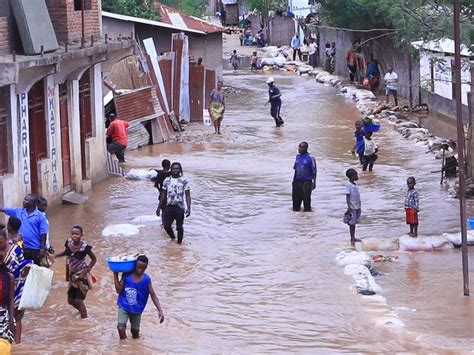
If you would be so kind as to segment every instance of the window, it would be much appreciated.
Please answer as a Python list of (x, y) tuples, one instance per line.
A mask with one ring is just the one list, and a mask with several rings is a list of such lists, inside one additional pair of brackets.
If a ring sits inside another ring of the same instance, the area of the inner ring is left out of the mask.
[[(74, 10), (76, 11), (87, 10), (91, 10), (92, 8), (92, 3), (91, 5), (92, 0), (74, 0)], [(84, 5), (84, 9), (83, 7)]]

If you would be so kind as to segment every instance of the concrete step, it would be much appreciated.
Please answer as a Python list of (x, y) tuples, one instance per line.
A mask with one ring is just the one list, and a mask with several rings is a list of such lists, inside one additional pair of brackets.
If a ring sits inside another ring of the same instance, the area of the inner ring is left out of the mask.
[(79, 205), (84, 203), (88, 201), (88, 196), (83, 195), (78, 193), (74, 191), (71, 191), (63, 195), (63, 204), (70, 204)]

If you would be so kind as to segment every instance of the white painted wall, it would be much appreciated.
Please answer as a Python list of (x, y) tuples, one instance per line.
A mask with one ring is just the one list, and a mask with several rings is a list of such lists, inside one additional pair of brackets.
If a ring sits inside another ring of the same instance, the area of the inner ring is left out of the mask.
[[(426, 51), (420, 51), (420, 76), (422, 88), (429, 91), (430, 89), (431, 71), (430, 66), (433, 59), (437, 61), (442, 60), (445, 62), (437, 62), (434, 66), (434, 93), (447, 99), (453, 100), (452, 91), (452, 84), (451, 61), (455, 58), (451, 55), (445, 55), (441, 53)], [(466, 106), (468, 103), (467, 93), (470, 92), (470, 75), (469, 66), (462, 65), (461, 79), (462, 103)]]

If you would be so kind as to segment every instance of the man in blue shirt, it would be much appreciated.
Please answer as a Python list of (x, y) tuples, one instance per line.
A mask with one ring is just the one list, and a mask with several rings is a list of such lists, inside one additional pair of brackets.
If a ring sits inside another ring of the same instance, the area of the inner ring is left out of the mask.
[(280, 111), (282, 103), (280, 90), (274, 85), (274, 81), (275, 81), (273, 77), (269, 77), (266, 82), (268, 84), (269, 90), (269, 99), (268, 103), (272, 104), (271, 105), (271, 116), (273, 117), (275, 121), (276, 127), (279, 127), (284, 124), (284, 122), (280, 115)]
[(25, 196), (23, 203), (23, 208), (0, 208), (0, 212), (4, 212), (6, 214), (17, 218), (21, 220), (20, 232), (22, 235), (24, 243), (24, 257), (31, 260), (39, 266), (41, 257), (45, 255), (46, 249), (46, 242), (48, 231), (48, 225), (45, 216), (37, 209), (38, 197), (31, 194)]
[(311, 212), (311, 193), (316, 187), (317, 167), (316, 162), (314, 157), (308, 153), (308, 142), (301, 142), (298, 147), (299, 154), (296, 157), (295, 163), (293, 167), (295, 171), (292, 185), (293, 185), (292, 189), (293, 211), (300, 211), (301, 204), (303, 201), (304, 211), (307, 212)]
[(293, 50), (293, 61), (297, 60), (296, 59), (296, 55), (297, 53), (300, 61), (302, 60), (302, 56), (300, 48), (301, 46), (301, 42), (298, 34), (295, 34), (292, 39), (291, 42), (291, 46)]

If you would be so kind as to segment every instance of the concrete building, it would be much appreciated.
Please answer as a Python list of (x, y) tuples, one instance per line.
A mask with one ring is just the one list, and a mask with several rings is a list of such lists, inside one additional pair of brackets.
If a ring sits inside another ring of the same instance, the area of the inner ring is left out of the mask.
[(190, 57), (198, 58), (202, 57), (206, 67), (215, 70), (218, 76), (222, 77), (222, 68), (223, 48), (222, 33), (226, 30), (222, 27), (214, 24), (185, 14), (175, 9), (159, 3), (155, 2), (155, 5), (161, 14), (162, 21), (155, 21), (129, 16), (122, 15), (106, 12), (102, 12), (103, 33), (115, 39), (120, 37), (134, 35), (143, 47), (143, 41), (147, 38), (153, 38), (157, 53), (159, 54), (171, 51), (172, 41), (172, 34), (183, 32), (189, 37), (189, 43)]
[[(24, 195), (30, 192), (44, 196), (52, 205), (61, 203), (65, 194), (72, 192), (83, 193), (90, 189), (92, 184), (107, 177), (106, 162), (107, 157), (102, 99), (102, 72), (107, 71), (113, 63), (133, 54), (136, 45), (133, 39), (105, 42), (102, 36), (100, 2), (96, 0), (90, 0), (83, 2), (71, 0), (55, 0), (35, 1), (23, 7), (24, 11), (37, 11), (34, 5), (38, 4), (43, 11), (39, 22), (37, 15), (23, 17), (33, 19), (27, 26), (30, 33), (24, 33), (24, 28), (16, 23), (17, 12), (11, 14), (8, 0), (0, 0), (0, 135), (2, 143), (0, 162), (0, 201), (1, 205), (16, 206), (21, 205)], [(24, 55), (25, 39), (29, 34), (34, 43), (35, 36), (45, 23), (52, 24), (52, 33), (48, 34), (60, 43), (58, 49), (38, 55)]]
[[(434, 41), (426, 43), (421, 41), (412, 43), (414, 47), (420, 49), (420, 73), (421, 95), (422, 102), (427, 104), (430, 110), (437, 112), (450, 117), (455, 117), (454, 85), (453, 76), (454, 54), (454, 40), (444, 38), (438, 41)], [(468, 117), (468, 94), (471, 90), (471, 68), (470, 63), (474, 58), (472, 53), (467, 46), (462, 46), (461, 54), (462, 58), (461, 79), (461, 84), (463, 111), (463, 118), (467, 123)]]

